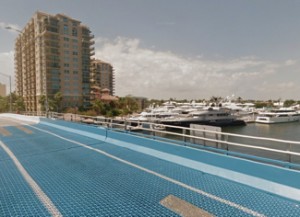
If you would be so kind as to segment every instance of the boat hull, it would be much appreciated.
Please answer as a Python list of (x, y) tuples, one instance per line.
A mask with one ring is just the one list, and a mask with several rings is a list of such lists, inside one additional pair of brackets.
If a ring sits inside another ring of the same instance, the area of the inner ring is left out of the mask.
[(173, 121), (161, 121), (160, 123), (162, 124), (176, 126), (189, 127), (191, 123), (192, 124), (198, 124), (205, 125), (225, 127), (226, 126), (241, 126), (246, 125), (245, 121), (241, 120), (218, 120), (214, 121), (202, 120), (175, 120)]
[(299, 121), (299, 117), (289, 117), (281, 118), (283, 117), (278, 118), (274, 117), (274, 118), (257, 117), (256, 121), (254, 122), (258, 123), (271, 124), (282, 123), (295, 122)]
[(300, 113), (296, 111), (292, 110), (286, 110), (280, 109), (282, 110), (275, 110), (268, 112), (263, 112), (258, 115), (256, 119), (256, 123), (261, 123), (270, 124), (279, 123), (296, 122), (300, 120)]

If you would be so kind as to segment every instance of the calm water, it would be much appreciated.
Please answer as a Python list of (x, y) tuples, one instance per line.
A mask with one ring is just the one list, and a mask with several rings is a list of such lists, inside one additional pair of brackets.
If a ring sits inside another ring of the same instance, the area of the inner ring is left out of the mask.
[(300, 122), (293, 122), (291, 123), (267, 124), (250, 123), (245, 126), (226, 127), (222, 129), (223, 132), (227, 132), (254, 136), (267, 137), (286, 140), (300, 141)]
[[(300, 122), (294, 122), (290, 123), (270, 124), (265, 124), (251, 123), (244, 126), (239, 126), (223, 127), (222, 132), (261, 137), (272, 138), (284, 140), (295, 141), (300, 142)], [(272, 152), (263, 150), (252, 149), (240, 147), (232, 145), (225, 146), (220, 149), (226, 149), (233, 152), (247, 154), (265, 158), (300, 164), (300, 156), (291, 155), (283, 153)], [(250, 145), (269, 148), (274, 149), (286, 151), (287, 150), (300, 153), (300, 145), (295, 144), (276, 142), (274, 141), (256, 140), (253, 139), (230, 136), (225, 140), (231, 142)], [(162, 133), (156, 135), (174, 140), (178, 140), (182, 141), (182, 137), (173, 135), (166, 134)], [(181, 130), (171, 130), (172, 132), (181, 133)], [(215, 147), (215, 145), (212, 146)]]
[[(293, 122), (291, 123), (267, 124), (252, 123), (245, 126), (227, 127), (222, 129), (223, 132), (235, 133), (238, 134), (255, 136), (272, 138), (284, 140), (296, 141), (300, 142), (300, 122)], [(250, 144), (270, 148), (281, 150), (288, 150), (300, 153), (300, 145), (295, 144), (283, 143), (279, 143), (271, 141), (257, 141), (249, 140), (242, 138), (229, 138), (229, 142), (230, 141), (246, 144)], [(263, 157), (266, 157), (279, 160), (288, 161), (295, 163), (300, 163), (300, 156), (266, 152), (268, 151), (245, 150), (240, 149), (242, 148), (231, 147), (231, 150), (250, 154)]]

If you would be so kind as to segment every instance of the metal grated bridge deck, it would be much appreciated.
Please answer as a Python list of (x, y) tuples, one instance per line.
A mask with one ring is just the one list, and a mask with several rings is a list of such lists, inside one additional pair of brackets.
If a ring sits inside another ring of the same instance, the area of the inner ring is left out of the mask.
[[(105, 137), (105, 129), (60, 121), (43, 120), (44, 123), (24, 126), (30, 133), (15, 126), (3, 126), (11, 135), (0, 135), (1, 146), (0, 151), (0, 216), (52, 216), (56, 215), (69, 216), (179, 216), (178, 212), (164, 206), (161, 201), (171, 195), (196, 207), (214, 216), (300, 216), (300, 202), (288, 199), (248, 186), (184, 166), (180, 162), (175, 163), (167, 159), (158, 158), (149, 153), (142, 152), (138, 149), (115, 144)], [(151, 141), (146, 139), (139, 139), (140, 147), (147, 147), (146, 151), (156, 149), (154, 153), (171, 151), (170, 153), (184, 156), (185, 150), (193, 151), (183, 146), (176, 146), (163, 143), (160, 151), (158, 146), (151, 147)], [(16, 165), (17, 160), (41, 191), (34, 191), (32, 185), (24, 177), (24, 173)], [(47, 196), (52, 203), (48, 204), (38, 196), (39, 192)], [(11, 156), (3, 147), (7, 147), (16, 159)], [(80, 135), (86, 132), (86, 136)], [(67, 130), (62, 130), (63, 126)]]

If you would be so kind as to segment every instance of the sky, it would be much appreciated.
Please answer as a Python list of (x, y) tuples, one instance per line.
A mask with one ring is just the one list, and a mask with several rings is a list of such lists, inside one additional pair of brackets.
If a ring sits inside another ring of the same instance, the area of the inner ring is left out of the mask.
[[(0, 10), (0, 73), (14, 76), (14, 41), (19, 33), (5, 29), (6, 26), (22, 29), (37, 10), (51, 14), (64, 14), (78, 20), (90, 28), (95, 37), (95, 57), (112, 64), (115, 72), (115, 94), (119, 96), (131, 95), (145, 97), (152, 99), (209, 99), (213, 96), (220, 97), (235, 96), (243, 99), (266, 100), (285, 100), (289, 99), (300, 100), (300, 0), (295, 0), (148, 0), (2, 0)], [(0, 83), (8, 83), (8, 78), (0, 74)]]

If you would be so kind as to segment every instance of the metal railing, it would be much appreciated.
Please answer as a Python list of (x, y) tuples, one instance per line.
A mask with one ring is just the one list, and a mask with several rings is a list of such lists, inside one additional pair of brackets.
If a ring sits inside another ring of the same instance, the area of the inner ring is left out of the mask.
[[(244, 135), (213, 131), (215, 130), (198, 129), (175, 126), (166, 125), (150, 122), (144, 122), (130, 121), (126, 119), (114, 119), (112, 118), (87, 116), (75, 114), (67, 114), (52, 112), (49, 114), (49, 118), (70, 121), (99, 126), (103, 126), (107, 130), (112, 130), (132, 134), (157, 140), (164, 141), (206, 150), (257, 161), (296, 169), (300, 169), (300, 142), (270, 138)], [(45, 117), (46, 114), (42, 112), (40, 113), (32, 112), (24, 114), (27, 115), (41, 116)], [(200, 133), (205, 136), (197, 136)]]

